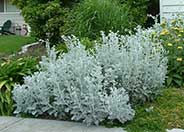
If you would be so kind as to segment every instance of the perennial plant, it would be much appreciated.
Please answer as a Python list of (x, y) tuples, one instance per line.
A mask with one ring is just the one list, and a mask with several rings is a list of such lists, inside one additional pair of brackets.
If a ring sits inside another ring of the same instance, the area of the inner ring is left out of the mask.
[(167, 66), (167, 59), (165, 56), (163, 47), (160, 45), (155, 46), (149, 37), (141, 36), (142, 32), (138, 31), (137, 35), (126, 36), (122, 36), (117, 33), (110, 32), (107, 36), (103, 33), (101, 42), (96, 42), (96, 45), (92, 51), (88, 51), (75, 36), (68, 37), (64, 37), (68, 47), (68, 52), (57, 56), (57, 52), (53, 49), (48, 49), (48, 57), (44, 57), (40, 63), (40, 71), (30, 76), (25, 77), (24, 85), (17, 84), (14, 89), (13, 93), (15, 102), (16, 109), (15, 113), (28, 113), (36, 116), (46, 114), (53, 115), (59, 118), (63, 118), (69, 115), (72, 120), (85, 122), (89, 125), (94, 124), (98, 125), (101, 122), (107, 119), (112, 120), (116, 119), (123, 123), (133, 118), (135, 113), (132, 108), (136, 105), (148, 100), (153, 99), (163, 85), (165, 78)]

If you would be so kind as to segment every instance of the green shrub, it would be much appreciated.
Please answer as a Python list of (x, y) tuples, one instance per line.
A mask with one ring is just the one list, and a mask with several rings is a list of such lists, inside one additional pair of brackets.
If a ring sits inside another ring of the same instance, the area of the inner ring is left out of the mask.
[(22, 59), (14, 60), (9, 60), (6, 62), (5, 62), (0, 65), (0, 115), (11, 115), (13, 110), (13, 106), (12, 93), (11, 95), (12, 89), (15, 83), (22, 83), (23, 79), (23, 76), (31, 75), (30, 74), (38, 69), (36, 67), (37, 62), (36, 59), (32, 58), (20, 58)]
[(183, 87), (184, 85), (184, 44), (183, 46), (184, 42), (184, 20), (182, 16), (178, 16), (178, 17), (174, 19), (171, 21), (163, 21), (163, 23), (159, 25), (158, 26), (154, 34), (156, 34), (158, 38), (157, 42), (158, 41), (160, 41), (168, 52), (168, 61), (169, 59), (168, 66), (168, 73), (167, 75), (168, 77), (166, 82), (167, 86)]
[(59, 40), (62, 33), (62, 27), (64, 24), (65, 20), (65, 16), (67, 13), (67, 8), (71, 8), (74, 3), (80, 1), (78, 0), (69, 0), (71, 1), (65, 0), (20, 0), (11, 0), (11, 2), (19, 8), (22, 12), (22, 14), (26, 22), (27, 23), (28, 23), (31, 28), (32, 35), (36, 36), (37, 38), (44, 39), (49, 39), (52, 44), (56, 44)]
[(118, 0), (122, 3), (120, 4), (127, 4), (125, 5), (129, 6), (130, 10), (129, 9), (129, 14), (132, 18), (134, 22), (134, 25), (139, 25), (144, 26), (145, 22), (146, 24), (147, 16), (147, 11), (150, 0)]
[(125, 29), (128, 28), (128, 29), (132, 28), (133, 23), (132, 18), (128, 16), (130, 11), (129, 9), (126, 5), (122, 4), (122, 6), (118, 1), (112, 0), (85, 0), (78, 5), (80, 6), (78, 6), (71, 11), (69, 18), (70, 23), (67, 28), (69, 28), (69, 33), (73, 34), (79, 37), (88, 37), (92, 39), (94, 39), (100, 36), (100, 31), (105, 31), (103, 32), (108, 33), (109, 31), (110, 30), (115, 32), (118, 31), (122, 34), (123, 33), (125, 33)]
[[(146, 7), (147, 9), (146, 1), (148, 0), (134, 1), (130, 0), (126, 1), (122, 0), (38, 0), (9, 0), (20, 9), (25, 20), (31, 28), (32, 34), (38, 38), (45, 39), (49, 39), (52, 44), (57, 44), (60, 40), (60, 36), (66, 33), (71, 33), (76, 35), (80, 37), (85, 37), (96, 38), (101, 30), (107, 32), (111, 30), (116, 32), (118, 30), (122, 33), (124, 33), (125, 28), (132, 29), (138, 24), (143, 25), (146, 20)], [(76, 3), (79, 3), (79, 6), (76, 6)], [(72, 11), (70, 11), (74, 8), (72, 7), (77, 7)]]
[(22, 11), (23, 17), (24, 15), (25, 20), (31, 27), (32, 34), (33, 34), (37, 37), (42, 39), (46, 39), (48, 38), (50, 42), (55, 44), (56, 43), (59, 41), (60, 31), (60, 27), (62, 27), (64, 23), (63, 22), (63, 17), (65, 12), (60, 5), (60, 4), (54, 1), (53, 2), (49, 2), (45, 4), (40, 4), (36, 6), (29, 5), (25, 8)]

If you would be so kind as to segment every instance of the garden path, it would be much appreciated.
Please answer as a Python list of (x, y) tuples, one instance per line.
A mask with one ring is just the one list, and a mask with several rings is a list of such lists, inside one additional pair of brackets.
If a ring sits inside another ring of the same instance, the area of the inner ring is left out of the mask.
[(90, 127), (86, 127), (84, 124), (71, 122), (59, 121), (48, 120), (34, 119), (29, 119), (10, 117), (0, 117), (0, 132), (126, 132), (121, 128), (109, 128), (92, 126)]

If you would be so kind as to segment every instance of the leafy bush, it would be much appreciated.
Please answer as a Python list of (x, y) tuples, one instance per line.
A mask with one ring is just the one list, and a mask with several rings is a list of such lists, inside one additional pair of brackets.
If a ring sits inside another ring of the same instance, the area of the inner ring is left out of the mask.
[(11, 115), (13, 111), (13, 106), (12, 93), (12, 89), (15, 83), (22, 83), (23, 81), (23, 76), (29, 75), (37, 69), (36, 66), (36, 60), (33, 58), (20, 58), (22, 59), (14, 60), (10, 60), (1, 64), (0, 67), (0, 115)]
[(108, 33), (109, 31), (110, 30), (115, 32), (119, 30), (120, 33), (125, 33), (125, 29), (128, 28), (128, 29), (133, 28), (132, 26), (133, 22), (129, 14), (130, 11), (128, 7), (124, 5), (122, 5), (116, 0), (84, 0), (84, 1), (71, 11), (69, 18), (71, 18), (67, 21), (71, 21), (68, 27), (69, 33), (73, 34), (80, 37), (88, 37), (92, 39), (97, 39), (100, 35), (100, 31), (104, 31), (104, 32)]
[(163, 29), (160, 33), (160, 39), (161, 39), (164, 46), (169, 52), (168, 56), (169, 60), (169, 67), (167, 83), (168, 86), (172, 86), (183, 87), (184, 85), (184, 68), (183, 63), (184, 65), (183, 59), (184, 57), (183, 48), (184, 39), (183, 41), (184, 33), (184, 28), (183, 23), (184, 25), (184, 20), (179, 18), (179, 19), (174, 20), (170, 23), (171, 22), (166, 23), (162, 23), (162, 25), (161, 25)]
[[(99, 32), (102, 31), (109, 32), (109, 30), (115, 31), (115, 33), (118, 29), (121, 33), (125, 33), (125, 28), (132, 29), (138, 25), (144, 25), (146, 18), (147, 0), (127, 0), (129, 1), (121, 0), (38, 0), (9, 0), (20, 9), (23, 16), (26, 22), (31, 28), (32, 35), (44, 40), (48, 39), (53, 44), (57, 44), (60, 40), (60, 36), (66, 33), (74, 34), (80, 37), (86, 37), (95, 38), (100, 35)], [(71, 10), (75, 7), (76, 7), (72, 12)]]
[(168, 52), (169, 50), (168, 57), (169, 61), (168, 68), (169, 68), (168, 73), (167, 85), (169, 86), (173, 86), (182, 87), (184, 86), (184, 64), (183, 60), (184, 56), (183, 48), (184, 40), (184, 20), (182, 19), (177, 19), (170, 22), (162, 23), (161, 28), (162, 26), (162, 30), (160, 33), (160, 38), (162, 42), (162, 43), (167, 50)]
[(123, 87), (129, 93), (131, 104), (144, 102), (147, 100), (153, 99), (159, 92), (164, 83), (166, 77), (167, 67), (167, 58), (164, 56), (165, 54), (163, 47), (152, 42), (150, 38), (145, 36), (150, 31), (144, 31), (138, 28), (136, 35), (126, 36), (120, 36), (115, 33), (111, 33), (107, 36), (103, 35), (102, 46), (97, 46), (95, 52), (96, 50), (96, 58), (99, 63), (103, 68), (103, 73), (106, 79), (107, 87), (116, 81), (116, 87)]
[(89, 55), (85, 49), (85, 47), (80, 44), (75, 47), (71, 47), (70, 51), (66, 54), (56, 59), (57, 56), (55, 51), (49, 51), (49, 58), (44, 58), (41, 63), (42, 72), (38, 72), (31, 76), (25, 77), (25, 85), (16, 85), (14, 91), (13, 91), (17, 109), (16, 108), (16, 113), (20, 113), (20, 112), (33, 114), (34, 115), (41, 115), (47, 113), (51, 115), (54, 114), (55, 116), (62, 117), (68, 113), (72, 116), (71, 119), (77, 121), (81, 120), (89, 125), (90, 124), (97, 124), (107, 118), (112, 119), (117, 119), (123, 123), (128, 120), (132, 119), (134, 112), (128, 103), (129, 99), (128, 95), (123, 88), (119, 89), (112, 86), (108, 94), (103, 87), (103, 83), (104, 78), (101, 73), (101, 68), (96, 61), (94, 57)]
[(144, 26), (144, 25), (146, 22), (147, 18), (147, 14), (148, 6), (150, 2), (153, 2), (153, 0), (149, 1), (151, 0), (117, 0), (121, 2), (121, 4), (124, 4), (129, 7), (129, 17), (130, 15), (133, 20), (134, 24), (134, 26), (139, 25)]
[(23, 16), (26, 22), (27, 23), (28, 23), (31, 28), (32, 35), (36, 36), (38, 38), (46, 40), (47, 38), (53, 44), (57, 44), (60, 39), (60, 35), (62, 34), (62, 26), (64, 25), (65, 21), (65, 17), (67, 13), (68, 9), (68, 8), (73, 7), (71, 6), (80, 0), (77, 0), (33, 0), (9, 0), (20, 9), (21, 9), (22, 13)]
[(133, 105), (144, 101), (148, 99), (152, 99), (158, 92), (164, 82), (167, 65), (167, 60), (164, 55), (164, 51), (161, 45), (156, 47), (150, 40), (149, 38), (141, 37), (141, 32), (131, 36), (120, 36), (116, 33), (111, 32), (108, 36), (102, 35), (101, 43), (97, 43), (93, 51), (88, 51), (75, 36), (71, 37), (64, 37), (67, 44), (68, 52), (58, 56), (54, 49), (48, 51), (48, 57), (43, 57), (43, 59), (40, 63), (40, 71), (32, 75), (25, 78), (23, 85), (16, 85), (13, 92), (16, 109), (15, 113), (28, 113), (36, 116), (46, 114), (53, 115), (59, 118), (63, 118), (67, 116), (71, 117), (71, 120), (82, 121), (88, 124), (95, 124), (97, 125), (101, 122), (106, 119), (112, 120), (116, 119), (123, 123), (132, 119), (134, 115), (134, 111), (131, 107), (130, 103)]
[(168, 77), (166, 82), (167, 86), (171, 86), (182, 87), (184, 86), (184, 65), (183, 67), (184, 61), (183, 62), (184, 55), (183, 48), (184, 38), (183, 40), (184, 34), (184, 21), (183, 16), (178, 16), (173, 19), (174, 20), (168, 21), (163, 21), (163, 23), (159, 24), (157, 24), (154, 26), (152, 34), (153, 34), (154, 38), (154, 40), (153, 41), (161, 43), (168, 52), (168, 71), (167, 75)]

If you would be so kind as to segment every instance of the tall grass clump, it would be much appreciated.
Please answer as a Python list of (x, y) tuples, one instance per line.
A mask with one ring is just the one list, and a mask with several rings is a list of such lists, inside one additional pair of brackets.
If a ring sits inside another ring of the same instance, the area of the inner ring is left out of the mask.
[(121, 4), (116, 0), (84, 0), (75, 8), (73, 10), (70, 15), (70, 20), (68, 21), (71, 21), (68, 28), (69, 28), (69, 33), (73, 34), (79, 37), (88, 37), (94, 39), (100, 36), (100, 31), (104, 31), (104, 32), (108, 33), (109, 31), (110, 30), (115, 32), (119, 30), (120, 33), (125, 33), (125, 29), (127, 28), (131, 28), (132, 20), (130, 16), (129, 18), (129, 10), (128, 6)]

